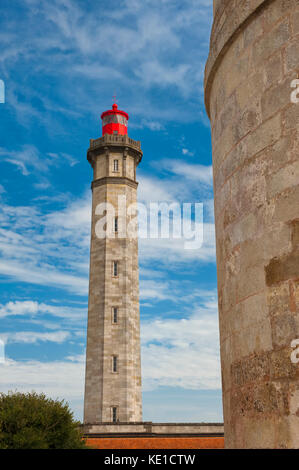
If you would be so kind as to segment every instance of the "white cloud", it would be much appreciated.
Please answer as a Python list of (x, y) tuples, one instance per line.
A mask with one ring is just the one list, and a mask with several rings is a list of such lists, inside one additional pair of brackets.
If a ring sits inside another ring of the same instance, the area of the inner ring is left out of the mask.
[(3, 205), (0, 214), (0, 220), (3, 227), (0, 231), (0, 250), (2, 257), (0, 264), (0, 274), (14, 278), (19, 281), (48, 286), (53, 286), (67, 290), (78, 295), (86, 295), (88, 290), (88, 271), (87, 267), (90, 238), (90, 196), (85, 196), (81, 199), (77, 199), (70, 202), (61, 210), (42, 214), (37, 207), (16, 207)]
[(70, 333), (67, 331), (43, 332), (26, 331), (24, 332), (1, 333), (0, 337), (4, 343), (10, 344), (11, 343), (20, 343), (33, 344), (39, 342), (48, 342), (62, 343), (70, 337)]
[(164, 129), (165, 127), (162, 123), (156, 120), (152, 119), (147, 119), (141, 118), (137, 124), (137, 122), (133, 122), (130, 126), (131, 129), (135, 129), (148, 128), (153, 131), (160, 131)]
[(138, 78), (142, 79), (145, 87), (157, 86), (157, 85), (161, 86), (166, 87), (173, 85), (180, 89), (185, 94), (188, 90), (188, 86), (187, 75), (190, 71), (191, 66), (186, 64), (181, 64), (177, 66), (170, 67), (158, 62), (156, 59), (151, 61), (145, 62), (135, 72)]
[(22, 316), (29, 315), (34, 316), (39, 315), (50, 315), (56, 317), (64, 318), (79, 319), (86, 315), (86, 309), (80, 308), (62, 306), (54, 305), (49, 305), (44, 303), (40, 303), (36, 301), (28, 300), (23, 301), (10, 301), (3, 305), (0, 304), (0, 317), (13, 316)]
[(193, 249), (186, 249), (185, 244), (187, 240), (183, 238), (179, 239), (161, 239), (163, 238), (153, 239), (149, 238), (145, 239), (141, 238), (139, 241), (139, 256), (141, 263), (149, 263), (155, 260), (165, 265), (169, 265), (169, 263), (192, 263), (201, 261), (202, 262), (216, 262), (215, 233), (215, 229), (214, 224), (204, 223), (203, 228), (203, 243), (201, 247), (196, 247), (196, 243)]
[(0, 155), (4, 161), (16, 166), (19, 169), (23, 176), (27, 176), (32, 173), (36, 173), (39, 177), (39, 182), (35, 184), (35, 187), (42, 189), (48, 188), (50, 184), (43, 174), (48, 173), (51, 166), (58, 166), (66, 161), (71, 166), (75, 166), (78, 162), (74, 157), (66, 153), (61, 153), (61, 155), (50, 152), (43, 156), (34, 145), (25, 144), (18, 150), (10, 151), (0, 147)]
[(213, 182), (213, 177), (212, 166), (207, 166), (199, 164), (189, 164), (181, 160), (173, 159), (163, 159), (160, 163), (163, 168), (170, 172), (183, 177), (189, 180), (194, 180), (198, 183), (203, 183), (212, 186)]
[(0, 365), (0, 387), (2, 392), (6, 393), (11, 390), (17, 390), (21, 392), (29, 392), (33, 390), (39, 393), (44, 393), (53, 398), (65, 399), (71, 403), (71, 408), (76, 411), (77, 416), (81, 417), (82, 413), (82, 405), (84, 390), (84, 371), (85, 361), (81, 358), (75, 361), (68, 361), (68, 360), (48, 362), (30, 361), (15, 361), (10, 359), (6, 359), (5, 363)]
[(144, 389), (148, 390), (163, 386), (172, 386), (190, 389), (217, 389), (221, 388), (219, 350), (219, 331), (217, 309), (216, 302), (212, 301), (201, 307), (195, 308), (193, 314), (182, 319), (164, 318), (143, 322), (141, 326), (142, 350), (142, 363), (143, 385)]
[(0, 148), (0, 157), (1, 155), (3, 160), (14, 165), (19, 169), (24, 176), (30, 175), (30, 170), (31, 168), (40, 172), (46, 172), (49, 168), (49, 166), (54, 163), (51, 159), (43, 158), (40, 156), (38, 151), (36, 147), (32, 145), (23, 145), (21, 149), (16, 151), (9, 151), (3, 148)]
[(137, 177), (139, 182), (138, 193), (138, 201), (145, 203), (160, 201), (164, 201), (205, 202), (210, 203), (213, 194), (212, 191), (213, 179), (212, 166), (197, 164), (190, 164), (182, 160), (161, 158), (158, 163), (154, 163), (155, 168), (160, 171), (162, 178), (150, 176), (139, 170)]
[(55, 158), (58, 163), (64, 160), (66, 160), (69, 164), (72, 167), (79, 163), (79, 161), (71, 155), (63, 152), (60, 154), (50, 152), (46, 154), (51, 158)]
[(17, 263), (8, 260), (4, 262), (0, 262), (0, 273), (22, 282), (48, 286), (54, 286), (58, 288), (65, 289), (77, 295), (86, 295), (88, 290), (88, 278), (81, 278), (74, 275), (70, 275), (60, 272), (54, 268), (49, 266), (48, 268), (45, 266), (41, 268), (25, 265), (22, 263)]
[[(149, 320), (144, 317), (141, 326), (143, 390), (148, 391), (157, 389), (162, 386), (175, 387), (197, 390), (206, 389), (220, 389), (219, 343), (216, 292), (194, 289), (188, 294), (188, 289), (179, 282), (176, 286), (174, 281), (166, 281), (160, 280), (145, 282), (144, 289), (145, 297), (158, 296), (161, 301), (170, 294), (173, 302), (178, 301), (183, 298), (186, 305), (186, 313), (182, 315), (180, 306), (180, 318), (166, 317), (160, 316)], [(38, 361), (13, 361), (8, 358), (5, 363), (1, 365), (0, 386), (3, 393), (9, 390), (32, 391), (43, 392), (50, 396), (67, 399), (78, 416), (82, 417), (84, 373), (85, 354), (67, 356), (64, 360), (43, 363)], [(17, 332), (9, 334), (4, 338), (7, 342), (14, 342), (33, 343), (43, 341), (50, 341), (60, 343), (69, 339), (70, 335), (68, 331), (57, 330), (48, 332)], [(0, 314), (14, 314), (25, 315), (31, 313), (36, 317), (40, 313), (49, 313), (55, 315), (60, 313), (61, 307), (25, 301), (23, 302), (11, 302), (1, 307)], [(144, 272), (151, 277), (151, 272)]]
[(166, 184), (163, 181), (151, 176), (147, 176), (141, 173), (138, 178), (139, 182), (138, 193), (138, 201), (146, 204), (146, 203), (158, 201), (172, 201), (177, 198), (174, 196), (175, 192), (171, 186)]
[(62, 229), (64, 237), (66, 231), (73, 235), (77, 239), (78, 235), (84, 239), (84, 244), (88, 241), (84, 238), (88, 237), (89, 242), (91, 217), (91, 197), (89, 191), (81, 198), (70, 201), (66, 208), (58, 211), (52, 212), (46, 216), (44, 224), (47, 230), (54, 236), (58, 238), (62, 235), (60, 231)]
[[(38, 206), (39, 200), (35, 206), (9, 206), (3, 203), (0, 213), (0, 220), (2, 227), (0, 231), (0, 250), (2, 257), (0, 264), (0, 274), (13, 278), (19, 281), (46, 286), (53, 286), (64, 289), (77, 295), (87, 295), (88, 285), (88, 257), (90, 241), (91, 198), (89, 190), (80, 198), (61, 200), (62, 208), (58, 210), (42, 213)], [(210, 167), (205, 167), (201, 165), (190, 165), (178, 160), (163, 160), (162, 167), (168, 170), (168, 178), (161, 179), (142, 174), (141, 173), (138, 200), (145, 203), (166, 201), (170, 202), (184, 200), (192, 197), (191, 202), (195, 197), (195, 189), (199, 181), (204, 182), (209, 188), (210, 176)], [(204, 243), (200, 248), (186, 250), (185, 239), (140, 239), (139, 248), (140, 261), (143, 265), (158, 259), (162, 264), (194, 262), (194, 260), (205, 262), (215, 262), (215, 247), (214, 224), (206, 222), (204, 226)], [(208, 214), (212, 215), (210, 200), (208, 200)], [(54, 161), (58, 159), (56, 154), (49, 157)], [(140, 227), (144, 222), (140, 215), (139, 221)]]
[(183, 155), (192, 156), (194, 155), (194, 152), (192, 152), (186, 148), (182, 148), (182, 153)]
[[(183, 318), (160, 318), (143, 321), (141, 325), (143, 390), (152, 390), (162, 386), (171, 386), (189, 389), (220, 389), (219, 340), (217, 310), (214, 291), (203, 292), (199, 291), (194, 294), (200, 296), (205, 296), (204, 302), (201, 307), (194, 307), (192, 315), (187, 315)], [(74, 400), (83, 400), (83, 387), (85, 354), (67, 357), (64, 361), (59, 361), (42, 363), (37, 361), (21, 362), (12, 361), (8, 359), (2, 367), (0, 378), (1, 390), (5, 392), (11, 389), (42, 391), (49, 395)], [(69, 333), (64, 331), (45, 332), (47, 333), (25, 332), (12, 333), (7, 341), (29, 342), (44, 341), (62, 342), (69, 338)]]
[(166, 282), (160, 282), (149, 280), (142, 280), (140, 283), (140, 299), (144, 300), (149, 299), (160, 300), (164, 300), (168, 299), (172, 300), (174, 296), (173, 295), (169, 288), (169, 284)]

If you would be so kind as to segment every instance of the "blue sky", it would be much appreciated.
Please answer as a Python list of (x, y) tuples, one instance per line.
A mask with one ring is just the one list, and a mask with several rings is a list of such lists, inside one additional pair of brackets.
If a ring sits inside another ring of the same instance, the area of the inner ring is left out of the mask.
[(0, 206), (0, 301), (1, 337), (5, 344), (6, 361), (1, 365), (0, 390), (36, 390), (67, 400), (78, 418), (82, 418), (86, 329), (91, 197), (90, 186), (92, 175), (86, 156), (89, 139), (101, 136), (100, 113), (111, 107), (112, 97), (116, 92), (119, 107), (129, 113), (129, 136), (141, 141), (144, 156), (137, 175), (139, 201), (148, 204), (152, 201), (200, 202), (204, 203), (204, 245), (198, 250), (184, 250), (181, 241), (141, 239), (139, 253), (144, 421), (222, 421), (219, 350), (210, 130), (203, 102), (203, 74), (209, 46), (209, 37), (212, 20), (212, 0), (52, 0), (2, 0), (0, 20), (0, 78), (5, 82), (6, 102), (0, 105)]

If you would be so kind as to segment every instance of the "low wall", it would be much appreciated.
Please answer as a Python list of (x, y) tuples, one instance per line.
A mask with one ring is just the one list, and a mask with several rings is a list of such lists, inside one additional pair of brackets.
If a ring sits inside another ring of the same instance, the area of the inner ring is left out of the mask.
[(222, 423), (159, 423), (143, 422), (141, 423), (111, 423), (89, 424), (83, 425), (82, 429), (84, 437), (88, 446), (98, 449), (219, 449), (224, 448), (224, 431)]

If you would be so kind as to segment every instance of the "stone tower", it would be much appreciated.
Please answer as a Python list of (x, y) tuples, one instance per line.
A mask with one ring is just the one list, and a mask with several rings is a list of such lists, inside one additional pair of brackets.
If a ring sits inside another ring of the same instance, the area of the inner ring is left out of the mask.
[(210, 54), (206, 65), (205, 80), (205, 93), (206, 109), (211, 121), (213, 157), (220, 331), (225, 434), (226, 446), (232, 448), (299, 448), (299, 364), (291, 359), (295, 341), (299, 337), (299, 105), (296, 101), (294, 90), (299, 71), (299, 0), (214, 0), (214, 22), (211, 35)]
[[(137, 202), (136, 168), (142, 157), (140, 142), (127, 137), (127, 128), (128, 114), (118, 109), (115, 103), (111, 110), (104, 112), (101, 117), (103, 122), (103, 134), (101, 138), (90, 141), (87, 158), (93, 169), (92, 194), (92, 215), (88, 319), (85, 389), (84, 423), (119, 422), (140, 422), (142, 418), (140, 346), (138, 253), (137, 224), (132, 223), (132, 215), (137, 215), (128, 207)], [(107, 225), (102, 223), (106, 217)], [(130, 231), (126, 230), (130, 223)]]

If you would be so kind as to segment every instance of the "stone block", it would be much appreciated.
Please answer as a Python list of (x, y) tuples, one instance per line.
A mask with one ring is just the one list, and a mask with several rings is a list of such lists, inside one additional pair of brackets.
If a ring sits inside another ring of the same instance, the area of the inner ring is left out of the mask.
[[(242, 437), (241, 436), (236, 439), (236, 447), (251, 449), (268, 449), (275, 448), (276, 437), (277, 421), (276, 416), (264, 416), (261, 412), (261, 416), (252, 417), (250, 416), (243, 417), (241, 421), (242, 425)], [(243, 437), (243, 445), (242, 443), (242, 439)]]
[(281, 18), (287, 15), (292, 15), (292, 14), (298, 5), (296, 0), (278, 0), (272, 5), (266, 6), (263, 13), (264, 23), (266, 29), (271, 29), (276, 22)]
[(279, 350), (273, 350), (270, 356), (270, 376), (273, 380), (282, 379), (286, 379), (293, 380), (299, 377), (299, 370), (298, 366), (291, 361), (291, 355), (292, 351), (293, 351), (291, 347), (287, 347)]
[(248, 159), (264, 149), (273, 144), (280, 139), (281, 135), (281, 117), (279, 114), (274, 116), (270, 119), (263, 123), (256, 129), (246, 137), (247, 150)]
[(272, 335), (272, 341), (274, 349), (279, 349), (283, 347), (289, 347), (292, 340), (297, 338), (299, 336), (298, 325), (298, 318), (291, 312), (286, 313), (281, 313), (275, 316), (271, 319)]
[(242, 336), (242, 332), (259, 323), (262, 321), (265, 321), (268, 316), (268, 308), (266, 292), (262, 292), (255, 295), (253, 295), (241, 302), (236, 305), (236, 312), (231, 321), (231, 329), (235, 332), (239, 332)]
[(265, 91), (262, 97), (261, 103), (263, 120), (267, 119), (278, 111), (282, 108), (290, 104), (290, 97), (291, 91), (290, 84), (293, 79), (289, 76), (281, 82)]
[(265, 351), (271, 350), (272, 348), (271, 327), (269, 318), (265, 318), (265, 319), (257, 323), (253, 323), (246, 329), (233, 334), (232, 338), (233, 356), (241, 358), (246, 357), (252, 354), (259, 354)]
[(267, 89), (273, 85), (275, 85), (281, 81), (283, 76), (283, 71), (282, 52), (280, 49), (279, 51), (268, 59), (264, 66), (264, 85), (266, 89)]
[(246, 298), (252, 295), (262, 291), (265, 287), (265, 275), (264, 270), (262, 265), (258, 266), (249, 266), (246, 270), (242, 268), (242, 275), (239, 277), (237, 287), (237, 301), (241, 301)]
[(267, 293), (267, 299), (269, 308), (269, 312), (270, 316), (273, 316), (281, 314), (287, 314), (290, 310), (290, 291), (288, 282), (283, 282), (272, 286), (268, 288)]
[(283, 222), (287, 222), (298, 218), (298, 211), (299, 189), (299, 185), (295, 186), (288, 189), (278, 195), (275, 202), (275, 207), (273, 215), (273, 223), (278, 221)]
[[(285, 69), (287, 73), (291, 71), (297, 72), (296, 71), (299, 66), (299, 47), (298, 38), (295, 39), (295, 40), (286, 47), (285, 54)], [(297, 77), (292, 77), (295, 78)]]
[(277, 194), (293, 186), (298, 185), (299, 179), (299, 160), (291, 163), (285, 166), (278, 171), (267, 178), (267, 194), (268, 198), (272, 198)]
[(294, 36), (299, 34), (299, 10), (298, 7), (296, 11), (294, 10), (291, 16), (292, 27), (293, 33)]
[(267, 58), (283, 46), (291, 37), (289, 21), (287, 18), (282, 21), (274, 28), (270, 31), (266, 33), (258, 39), (253, 48), (253, 62), (255, 65), (259, 65), (263, 62), (265, 62)]
[(284, 110), (282, 114), (282, 121), (284, 129), (284, 133), (285, 135), (291, 131), (293, 131), (292, 135), (294, 135), (293, 140), (294, 141), (290, 143), (289, 147), (291, 148), (291, 144), (293, 144), (292, 148), (293, 147), (294, 147), (297, 142), (298, 144), (297, 132), (298, 134), (299, 122), (299, 107), (298, 105), (299, 103), (295, 104), (296, 103), (291, 103), (289, 107)]
[(265, 268), (266, 280), (267, 285), (271, 286), (277, 283), (291, 279), (295, 279), (298, 278), (299, 260), (299, 249), (288, 254), (278, 257), (273, 258), (270, 262)]

